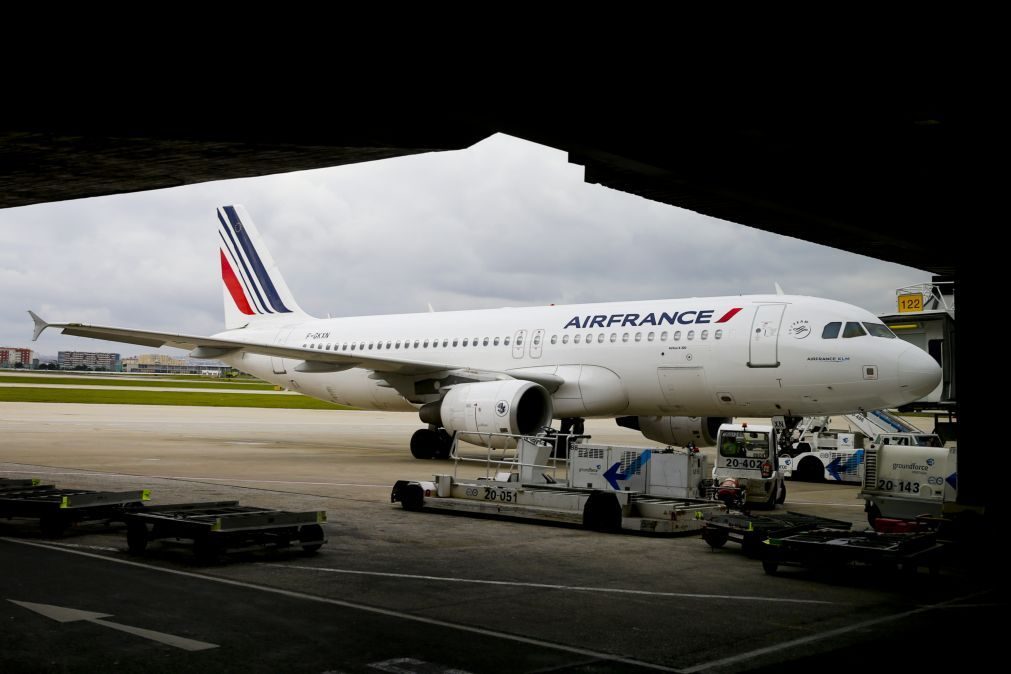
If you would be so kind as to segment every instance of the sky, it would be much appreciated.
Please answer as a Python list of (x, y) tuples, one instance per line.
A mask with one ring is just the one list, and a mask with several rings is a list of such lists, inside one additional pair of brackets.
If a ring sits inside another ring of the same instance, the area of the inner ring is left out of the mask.
[[(423, 154), (318, 170), (215, 182), (137, 193), (0, 209), (0, 346), (26, 346), (49, 357), (61, 350), (110, 351), (128, 355), (154, 352), (151, 348), (67, 336), (48, 330), (33, 344), (30, 308), (50, 322), (76, 322), (208, 335), (224, 329), (215, 208), (232, 203), (243, 204), (253, 218), (301, 307), (315, 316), (349, 316), (448, 310), (761, 293), (773, 293), (777, 281), (788, 294), (814, 295), (848, 302), (877, 313), (895, 310), (895, 288), (931, 280), (928, 272), (749, 228), (583, 181), (583, 167), (568, 163), (565, 152), (498, 133), (462, 151)], [(162, 352), (180, 356), (182, 351), (164, 348)]]

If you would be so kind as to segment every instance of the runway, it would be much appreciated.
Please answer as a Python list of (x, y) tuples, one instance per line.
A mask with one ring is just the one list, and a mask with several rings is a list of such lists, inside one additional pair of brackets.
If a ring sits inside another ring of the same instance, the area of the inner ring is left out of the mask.
[[(151, 488), (153, 503), (224, 500), (291, 510), (327, 509), (329, 543), (316, 555), (263, 555), (210, 567), (196, 565), (188, 549), (157, 545), (141, 560), (128, 555), (122, 530), (88, 530), (52, 542), (25, 524), (0, 522), (0, 621), (0, 670), (92, 671), (117, 665), (125, 671), (396, 671), (441, 672), (754, 671), (866, 664), (869, 653), (893, 653), (902, 666), (939, 662), (971, 645), (977, 655), (996, 649), (981, 634), (1006, 607), (1006, 593), (986, 577), (949, 573), (905, 579), (861, 569), (828, 581), (798, 569), (771, 578), (733, 545), (714, 552), (697, 537), (655, 538), (601, 534), (575, 528), (407, 511), (388, 503), (392, 482), (453, 470), (448, 463), (413, 460), (406, 444), (418, 424), (414, 415), (366, 412), (7, 403), (0, 406), (0, 477), (39, 477), (62, 486), (96, 489)], [(787, 508), (865, 524), (856, 486), (788, 483)], [(60, 623), (7, 600), (113, 615), (105, 620), (216, 646), (190, 651), (86, 621)], [(655, 445), (611, 422), (589, 421), (586, 428), (595, 441)], [(942, 625), (946, 637), (931, 642)]]

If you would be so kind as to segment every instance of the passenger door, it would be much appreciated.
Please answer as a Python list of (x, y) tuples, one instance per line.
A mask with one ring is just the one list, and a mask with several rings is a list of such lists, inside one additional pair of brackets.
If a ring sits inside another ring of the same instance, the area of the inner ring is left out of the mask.
[(782, 318), (785, 310), (785, 304), (770, 304), (758, 306), (751, 329), (749, 367), (778, 367), (778, 340)]

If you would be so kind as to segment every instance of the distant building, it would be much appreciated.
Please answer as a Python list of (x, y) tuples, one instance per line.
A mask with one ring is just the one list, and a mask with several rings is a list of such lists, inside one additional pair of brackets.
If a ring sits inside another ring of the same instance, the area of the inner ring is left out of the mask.
[(17, 347), (0, 347), (0, 368), (14, 368), (19, 366), (28, 369), (32, 366), (33, 354), (32, 349)]
[(58, 356), (59, 369), (64, 370), (86, 369), (91, 370), (118, 371), (121, 369), (120, 353), (99, 353), (91, 352), (59, 351)]
[(134, 373), (165, 374), (198, 374), (214, 376), (221, 376), (231, 371), (232, 367), (219, 361), (196, 359), (182, 359), (163, 354), (144, 354), (138, 356), (123, 358), (122, 363), (123, 371)]

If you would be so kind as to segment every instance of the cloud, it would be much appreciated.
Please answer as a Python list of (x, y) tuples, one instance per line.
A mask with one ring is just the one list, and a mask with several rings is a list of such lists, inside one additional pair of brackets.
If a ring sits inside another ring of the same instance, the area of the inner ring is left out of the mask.
[(314, 315), (347, 316), (425, 311), (429, 302), (441, 310), (772, 292), (776, 281), (789, 293), (831, 297), (878, 312), (894, 309), (894, 288), (929, 280), (929, 273), (741, 226), (582, 181), (582, 168), (568, 163), (564, 152), (499, 134), (463, 151), (425, 154), (340, 167), (0, 210), (0, 289), (0, 345), (29, 346), (48, 356), (65, 349), (147, 353), (152, 349), (46, 334), (32, 345), (29, 307), (49, 320), (121, 325), (207, 335), (223, 329), (214, 211), (222, 204), (242, 203), (252, 215), (301, 306)]

